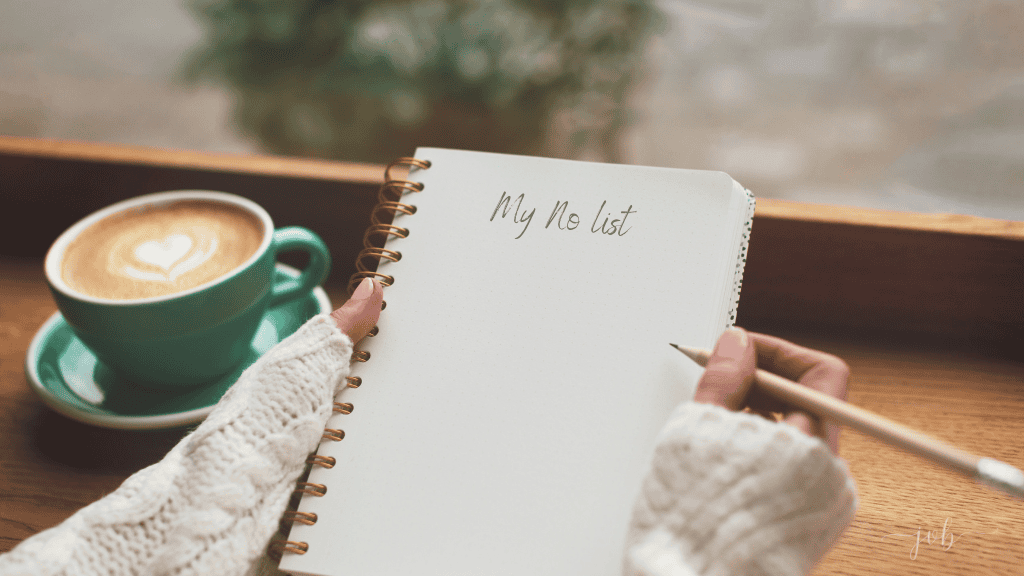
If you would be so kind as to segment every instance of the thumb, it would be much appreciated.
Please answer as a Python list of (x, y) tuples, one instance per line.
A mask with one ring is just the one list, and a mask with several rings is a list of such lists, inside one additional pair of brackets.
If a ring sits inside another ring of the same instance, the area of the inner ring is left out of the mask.
[(381, 284), (370, 278), (364, 278), (346, 303), (330, 314), (340, 329), (347, 334), (353, 343), (357, 343), (373, 328), (380, 316), (383, 294), (383, 288)]
[(739, 410), (743, 404), (753, 382), (756, 365), (756, 351), (753, 341), (742, 328), (735, 327), (725, 331), (719, 339), (706, 367), (698, 383), (694, 401), (715, 404), (731, 410)]

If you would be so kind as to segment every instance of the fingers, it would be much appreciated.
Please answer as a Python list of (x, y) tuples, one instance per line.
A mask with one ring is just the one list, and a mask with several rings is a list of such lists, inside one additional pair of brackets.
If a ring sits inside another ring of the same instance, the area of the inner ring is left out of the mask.
[(831, 451), (838, 455), (840, 427), (831, 421), (821, 422), (817, 417), (793, 408), (752, 386), (755, 368), (761, 368), (842, 400), (847, 398), (847, 386), (850, 370), (844, 361), (833, 355), (797, 345), (777, 337), (746, 332), (737, 327), (726, 331), (719, 340), (698, 385), (694, 401), (719, 405), (731, 410), (743, 409), (776, 421), (780, 419), (810, 435), (821, 437)]
[(383, 286), (370, 278), (364, 278), (346, 303), (341, 307), (331, 313), (331, 317), (335, 320), (339, 328), (349, 336), (353, 343), (359, 342), (373, 328), (380, 316), (383, 293)]
[(703, 374), (698, 382), (694, 401), (715, 404), (731, 410), (739, 410), (743, 404), (753, 381), (756, 364), (756, 354), (754, 342), (748, 336), (747, 332), (739, 328), (729, 328), (718, 340)]
[(808, 378), (814, 382), (813, 388), (840, 399), (846, 400), (846, 382), (849, 376), (849, 368), (843, 360), (831, 354), (800, 346), (777, 337), (756, 333), (749, 333), (756, 346), (758, 367), (792, 380), (804, 383), (804, 378)]
[[(784, 377), (841, 400), (846, 400), (850, 369), (843, 360), (830, 354), (797, 345), (780, 338), (756, 333), (749, 334), (755, 344), (758, 367)], [(801, 411), (795, 411), (778, 401), (754, 389), (746, 402), (755, 410), (761, 412), (787, 412), (783, 420), (809, 434), (821, 437), (834, 453), (838, 455), (840, 427), (827, 419), (823, 424), (818, 418)]]

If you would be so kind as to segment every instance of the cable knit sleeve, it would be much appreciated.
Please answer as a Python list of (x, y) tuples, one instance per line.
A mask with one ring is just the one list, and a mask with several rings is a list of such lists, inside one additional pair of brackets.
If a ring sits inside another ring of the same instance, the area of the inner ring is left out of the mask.
[(624, 559), (624, 573), (628, 576), (806, 575), (830, 549), (853, 519), (857, 505), (856, 489), (845, 462), (832, 454), (824, 443), (787, 424), (771, 422), (757, 415), (730, 411), (714, 405), (690, 402), (680, 405), (661, 432), (650, 469), (642, 485), (629, 528)]
[(306, 456), (315, 450), (332, 409), (332, 399), (348, 372), (353, 343), (326, 314), (314, 317), (246, 370), (196, 431), (185, 437), (159, 462), (132, 475), (113, 493), (82, 509), (61, 524), (29, 538), (0, 559), (0, 575), (89, 575), (98, 574), (179, 575), (244, 574), (267, 568), (260, 560), (285, 508), (294, 485), (303, 470)]

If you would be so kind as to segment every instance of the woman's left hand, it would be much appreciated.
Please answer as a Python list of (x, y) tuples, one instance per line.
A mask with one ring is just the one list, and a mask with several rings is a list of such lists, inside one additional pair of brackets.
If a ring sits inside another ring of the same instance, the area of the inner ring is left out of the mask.
[(380, 315), (383, 296), (383, 288), (380, 283), (370, 278), (364, 278), (346, 303), (330, 314), (340, 329), (347, 334), (354, 344), (359, 342), (375, 325)]

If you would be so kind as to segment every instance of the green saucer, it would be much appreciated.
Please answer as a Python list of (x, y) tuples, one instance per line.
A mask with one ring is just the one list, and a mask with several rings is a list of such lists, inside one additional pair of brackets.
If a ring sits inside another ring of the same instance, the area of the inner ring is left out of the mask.
[[(50, 317), (37, 332), (28, 349), (26, 360), (26, 374), (31, 387), (49, 407), (70, 418), (89, 424), (113, 429), (161, 429), (185, 426), (202, 421), (212, 410), (214, 406), (245, 369), (281, 340), (295, 332), (306, 321), (317, 314), (331, 311), (331, 304), (325, 292), (319, 286), (308, 296), (268, 310), (253, 340), (249, 355), (235, 371), (209, 384), (181, 391), (165, 392), (142, 389), (116, 376), (79, 341), (59, 312)], [(277, 275), (297, 277), (300, 272), (288, 266), (277, 264)]]

